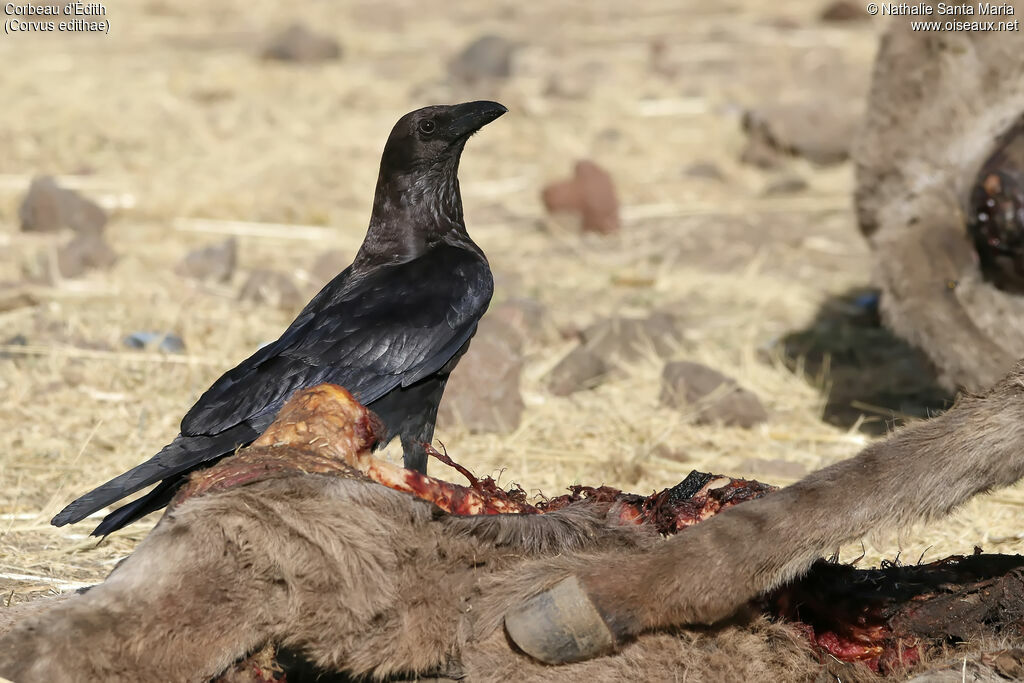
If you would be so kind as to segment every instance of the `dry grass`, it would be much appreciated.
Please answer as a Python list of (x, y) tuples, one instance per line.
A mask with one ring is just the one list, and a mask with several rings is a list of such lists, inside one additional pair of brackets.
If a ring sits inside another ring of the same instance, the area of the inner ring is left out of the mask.
[[(691, 468), (749, 475), (749, 459), (788, 460), (812, 469), (855, 453), (870, 437), (822, 422), (823, 392), (757, 350), (810, 323), (828, 297), (869, 281), (869, 261), (849, 209), (851, 168), (820, 170), (794, 160), (789, 167), (809, 180), (810, 188), (791, 197), (762, 197), (770, 174), (738, 164), (740, 108), (767, 100), (820, 98), (820, 83), (848, 73), (852, 106), (869, 70), (879, 25), (822, 26), (811, 4), (793, 1), (771, 5), (746, 0), (683, 11), (675, 0), (653, 0), (640, 7), (614, 2), (459, 4), (341, 2), (304, 5), (302, 19), (337, 36), (347, 52), (338, 64), (299, 67), (267, 63), (253, 57), (262, 35), (296, 18), (280, 2), (152, 0), (109, 7), (110, 36), (15, 36), (0, 41), (5, 105), (0, 113), (0, 262), (0, 281), (15, 279), (59, 238), (18, 233), (16, 206), (31, 174), (53, 172), (114, 209), (108, 236), (122, 257), (112, 270), (37, 290), (40, 304), (0, 314), (0, 343), (22, 333), (31, 346), (10, 348), (0, 363), (0, 590), (4, 601), (98, 580), (145, 535), (154, 518), (96, 544), (86, 524), (55, 530), (46, 522), (64, 503), (149, 456), (174, 435), (179, 417), (218, 374), (283, 329), (291, 314), (236, 302), (237, 287), (253, 267), (280, 268), (313, 287), (308, 270), (318, 252), (332, 247), (353, 254), (364, 233), (381, 145), (398, 115), (426, 103), (488, 97), (504, 102), (512, 112), (471, 141), (461, 169), (469, 229), (490, 257), (499, 282), (496, 297), (535, 296), (564, 328), (601, 317), (669, 307), (688, 321), (678, 354), (723, 369), (762, 397), (773, 413), (769, 423), (753, 430), (700, 427), (657, 403), (660, 360), (641, 356), (629, 364), (626, 378), (567, 398), (555, 398), (544, 389), (544, 376), (570, 344), (533, 344), (522, 383), (528, 410), (514, 435), (470, 435), (453, 426), (437, 431), (451, 453), (470, 468), (552, 494), (577, 481), (647, 492), (677, 483)], [(968, 552), (976, 542), (993, 551), (1020, 552), (1018, 519), (1024, 493), (1014, 489), (974, 502), (954, 519), (904, 537), (869, 539), (866, 561)], [(576, 157), (591, 156), (614, 173), (627, 220), (622, 235), (608, 239), (582, 238), (543, 216), (537, 198), (543, 182), (566, 173)], [(522, 41), (513, 79), (472, 90), (445, 82), (445, 61), (466, 42), (488, 30)], [(175, 276), (173, 266), (186, 251), (225, 235), (240, 234), (240, 271), (228, 286), (196, 285)], [(174, 330), (187, 341), (185, 356), (125, 351), (120, 338), (135, 330)], [(649, 67), (649, 44), (664, 38), (675, 74), (653, 73)], [(684, 166), (709, 159), (723, 170), (726, 182), (685, 177)], [(579, 97), (551, 95), (551, 80)]]

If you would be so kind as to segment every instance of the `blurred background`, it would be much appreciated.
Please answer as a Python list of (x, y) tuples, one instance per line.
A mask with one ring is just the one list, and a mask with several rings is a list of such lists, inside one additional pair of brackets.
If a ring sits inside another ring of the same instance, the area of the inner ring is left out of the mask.
[[(850, 146), (860, 123), (883, 19), (845, 2), (715, 2), (418, 3), (313, 0), (296, 9), (264, 0), (152, 0), (106, 5), (109, 33), (3, 35), (0, 127), (0, 599), (9, 602), (97, 581), (143, 537), (157, 515), (98, 544), (86, 536), (96, 520), (55, 530), (48, 519), (74, 497), (147, 458), (174, 436), (181, 416), (217, 376), (278, 335), (313, 293), (350, 262), (365, 233), (382, 145), (400, 115), (429, 104), (493, 98), (511, 110), (468, 143), (460, 173), (468, 229), (492, 262), (497, 293), (472, 350), (451, 380), (435, 436), (455, 459), (481, 475), (553, 497), (572, 484), (609, 485), (644, 494), (676, 484), (693, 468), (784, 485), (858, 450), (896, 424), (948, 406), (953, 394), (937, 385), (925, 358), (881, 327), (868, 249), (855, 224)], [(1013, 489), (971, 504), (953, 520), (901, 538), (871, 539), (862, 562), (985, 550), (1020, 552), (1015, 520), (1024, 495)], [(433, 462), (431, 473), (460, 482), (459, 475)], [(860, 544), (841, 553), (847, 561), (863, 553)]]

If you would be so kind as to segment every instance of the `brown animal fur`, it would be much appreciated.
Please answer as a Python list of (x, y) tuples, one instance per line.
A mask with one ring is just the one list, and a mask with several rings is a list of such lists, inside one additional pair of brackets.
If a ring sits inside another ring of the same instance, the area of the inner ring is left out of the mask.
[[(638, 527), (615, 527), (609, 510), (572, 508), (544, 515), (459, 517), (443, 513), (431, 504), (365, 480), (295, 473), (189, 499), (171, 511), (104, 583), (25, 620), (0, 640), (0, 675), (22, 683), (82, 680), (199, 681), (216, 674), (241, 656), (271, 641), (295, 650), (326, 669), (381, 677), (444, 673), (468, 676), (472, 680), (549, 680), (553, 670), (514, 651), (501, 628), (505, 611), (575, 572), (621, 642), (640, 631), (679, 624), (711, 623), (734, 614), (751, 598), (802, 572), (824, 551), (883, 526), (904, 525), (941, 516), (976, 493), (1012, 483), (1024, 474), (1024, 363), (987, 395), (963, 397), (946, 415), (905, 428), (887, 440), (772, 495), (730, 509), (665, 542)], [(812, 679), (823, 667), (790, 628), (755, 620), (752, 625), (645, 635), (614, 656), (560, 668), (559, 679), (571, 680), (671, 676), (749, 678), (783, 666), (789, 680)]]
[[(92, 680), (119, 681), (203, 681), (269, 640), (293, 648), (323, 668), (384, 677), (399, 674), (451, 673), (476, 681), (519, 679), (526, 681), (550, 681), (551, 669), (513, 652), (500, 629), (500, 605), (538, 587), (521, 583), (507, 593), (501, 586), (514, 578), (524, 555), (587, 547), (630, 547), (654, 544), (656, 539), (633, 530), (607, 528), (602, 517), (568, 510), (543, 516), (463, 518), (439, 515), (431, 505), (369, 482), (297, 474), (190, 500), (168, 515), (106, 582), (23, 621), (0, 642), (0, 674), (20, 683)], [(784, 669), (810, 681), (822, 667), (794, 630), (759, 619), (750, 627), (726, 626), (714, 632), (652, 635), (626, 648), (617, 658), (574, 665), (558, 675), (562, 680), (650, 678), (654, 676), (753, 678)], [(482, 591), (479, 577), (494, 577)]]
[(429, 504), (368, 481), (296, 474), (187, 500), (169, 514), (105, 582), (22, 623), (0, 643), (0, 674), (19, 682), (91, 680), (174, 681), (206, 680), (246, 653), (270, 640), (302, 652), (323, 668), (387, 676), (395, 673), (445, 671), (455, 662), (460, 643), (469, 636), (466, 615), (478, 576), (508, 568), (530, 553), (559, 552), (587, 546), (614, 547), (653, 541), (642, 534), (608, 527), (602, 515), (570, 510), (539, 517), (483, 517), (479, 526), (438, 512)]
[[(876, 260), (876, 280), (882, 290), (882, 315), (889, 328), (925, 352), (936, 365), (944, 385), (978, 391), (996, 382), (1024, 353), (1024, 298), (1003, 292), (982, 279), (974, 249), (966, 231), (964, 211), (979, 168), (1003, 133), (1024, 114), (1024, 57), (1018, 32), (913, 32), (908, 17), (894, 18), (878, 52), (865, 122), (853, 151), (857, 172), (856, 207), (861, 229), (873, 247)], [(1016, 2), (1016, 16), (1024, 12), (1024, 2)]]
[[(651, 549), (642, 563), (635, 554), (610, 551), (572, 559), (578, 566), (574, 571), (613, 632), (621, 639), (646, 630), (681, 624), (713, 623), (733, 613), (747, 601), (805, 572), (812, 562), (824, 552), (879, 529), (906, 526), (944, 516), (975, 494), (1012, 484), (1024, 476), (1024, 363), (1019, 363), (1011, 374), (984, 396), (964, 396), (944, 415), (903, 428), (886, 441), (871, 445), (855, 457), (816, 472), (775, 494), (732, 508)], [(533, 562), (518, 571), (516, 581), (526, 584), (553, 583), (570, 572), (566, 558)]]

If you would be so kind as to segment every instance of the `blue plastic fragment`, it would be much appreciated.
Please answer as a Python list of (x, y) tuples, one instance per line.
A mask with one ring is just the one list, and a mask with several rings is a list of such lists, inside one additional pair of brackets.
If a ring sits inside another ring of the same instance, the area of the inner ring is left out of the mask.
[(184, 341), (178, 336), (169, 332), (139, 331), (126, 336), (123, 341), (124, 345), (130, 348), (137, 349), (143, 349), (153, 347), (165, 352), (172, 353), (183, 353), (186, 347)]
[(858, 296), (854, 301), (854, 305), (859, 308), (866, 310), (873, 310), (878, 308), (880, 297), (880, 292), (870, 292)]

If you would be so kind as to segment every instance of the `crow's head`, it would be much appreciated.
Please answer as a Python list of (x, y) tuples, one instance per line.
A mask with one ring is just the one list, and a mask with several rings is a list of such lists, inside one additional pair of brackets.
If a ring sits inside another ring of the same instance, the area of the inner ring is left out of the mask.
[(405, 115), (395, 125), (386, 144), (381, 163), (382, 174), (387, 173), (396, 175), (419, 174), (439, 165), (445, 166), (457, 165), (462, 150), (467, 139), (479, 129), (507, 112), (506, 106), (490, 101), (477, 101), (454, 105), (439, 105), (422, 108)]
[[(369, 237), (370, 243), (379, 243), (379, 251), (394, 249), (407, 255), (418, 252), (435, 237), (453, 229), (464, 230), (461, 198), (457, 176), (461, 153), (469, 137), (482, 127), (508, 111), (502, 104), (489, 101), (478, 101), (454, 105), (437, 105), (423, 108), (404, 115), (394, 127), (382, 155)], [(403, 244), (394, 246), (397, 239)]]

